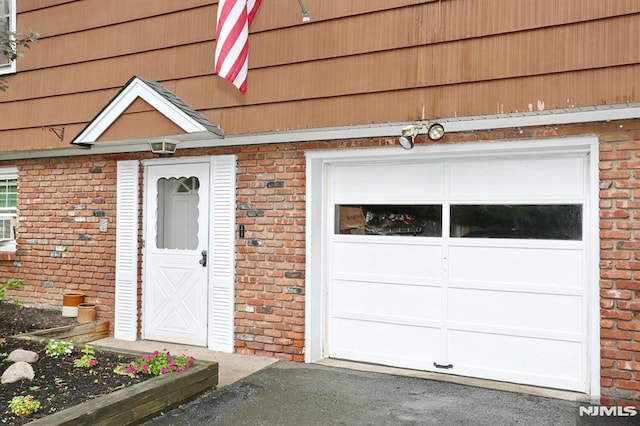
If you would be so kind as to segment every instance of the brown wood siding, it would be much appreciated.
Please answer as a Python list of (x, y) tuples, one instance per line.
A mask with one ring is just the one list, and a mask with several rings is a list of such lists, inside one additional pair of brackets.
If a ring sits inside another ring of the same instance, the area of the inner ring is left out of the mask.
[[(400, 121), (596, 105), (640, 101), (640, 52), (639, 46), (640, 4), (637, 0), (604, 1), (600, 0), (472, 0), (416, 1), (403, 0), (331, 2), (304, 0), (313, 21), (305, 25), (300, 23), (300, 10), (295, 2), (264, 2), (251, 29), (248, 92), (243, 96), (213, 72), (216, 2), (210, 0), (86, 1), (20, 0), (18, 26), (23, 30), (30, 26), (42, 33), (42, 39), (18, 63), (18, 73), (9, 76), (10, 91), (0, 94), (0, 147), (6, 150), (64, 147), (113, 97), (133, 74), (159, 81), (229, 134)], [(104, 136), (121, 138), (125, 129), (136, 120), (154, 122), (152, 110), (139, 109), (135, 119), (122, 118), (119, 128)], [(61, 142), (40, 128), (53, 125), (65, 127), (65, 140)], [(153, 134), (142, 125), (136, 128), (135, 135)]]

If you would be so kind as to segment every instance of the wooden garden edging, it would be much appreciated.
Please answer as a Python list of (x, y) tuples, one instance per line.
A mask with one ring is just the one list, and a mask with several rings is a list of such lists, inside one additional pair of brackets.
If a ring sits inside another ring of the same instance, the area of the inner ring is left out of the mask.
[(48, 329), (19, 334), (11, 337), (22, 339), (36, 340), (38, 338), (46, 339), (67, 340), (76, 343), (84, 343), (104, 338), (109, 336), (110, 321), (97, 321), (90, 323), (64, 326)]
[[(28, 425), (45, 425), (49, 426), (68, 425), (127, 425), (145, 420), (179, 405), (216, 386), (218, 382), (218, 363), (196, 360), (192, 366), (181, 372), (174, 372), (151, 378), (139, 383), (32, 421)], [(78, 344), (100, 339), (109, 335), (109, 321), (98, 322), (66, 326), (16, 335), (11, 337), (34, 340), (39, 338), (46, 339), (68, 340)], [(115, 351), (107, 347), (94, 345), (94, 350), (137, 356), (147, 354), (136, 351), (122, 350)]]
[(193, 366), (181, 372), (168, 373), (111, 393), (33, 421), (28, 425), (63, 425), (67, 426), (78, 425), (129, 425), (152, 417), (156, 414), (173, 408), (195, 397), (201, 393), (216, 386), (218, 381), (218, 363), (210, 362), (196, 361)]

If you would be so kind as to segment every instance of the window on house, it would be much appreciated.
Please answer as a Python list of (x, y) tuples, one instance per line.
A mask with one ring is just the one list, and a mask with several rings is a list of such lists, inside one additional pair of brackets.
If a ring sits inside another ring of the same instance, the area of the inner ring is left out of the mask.
[(199, 201), (199, 181), (197, 177), (182, 177), (180, 178), (162, 178), (158, 180), (157, 185), (158, 194), (156, 247), (163, 249), (186, 249), (193, 250), (198, 247), (199, 213), (198, 205)]
[(387, 205), (377, 204), (375, 205), (336, 205), (336, 234), (390, 235), (442, 237), (442, 205)]
[(15, 250), (15, 224), (17, 216), (17, 171), (14, 169), (0, 169), (0, 251)]
[(451, 205), (450, 233), (453, 238), (506, 238), (513, 239), (582, 240), (582, 204), (568, 204), (566, 205)]
[[(15, 0), (0, 0), (0, 40), (7, 40), (11, 31), (15, 31)], [(10, 61), (5, 55), (0, 55), (0, 74), (4, 74), (12, 72), (15, 72), (15, 61)]]

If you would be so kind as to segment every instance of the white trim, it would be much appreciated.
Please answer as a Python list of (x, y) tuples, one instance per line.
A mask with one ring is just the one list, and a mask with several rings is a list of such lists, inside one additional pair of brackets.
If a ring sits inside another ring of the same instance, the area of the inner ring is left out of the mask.
[(17, 179), (18, 170), (16, 166), (10, 166), (6, 167), (0, 167), (0, 179)]
[(205, 127), (169, 101), (139, 78), (135, 77), (105, 108), (73, 141), (74, 144), (93, 144), (120, 116), (137, 98), (141, 98), (187, 133), (207, 131)]
[[(17, 25), (16, 0), (9, 0), (9, 5), (10, 13), (9, 22), (10, 26), (9, 30), (12, 32), (16, 32)], [(16, 73), (17, 67), (16, 60), (12, 60), (8, 65), (0, 66), (0, 75), (3, 75)]]
[(137, 338), (137, 326), (138, 262), (138, 201), (139, 187), (138, 183), (139, 163), (136, 159), (117, 162), (116, 241), (115, 292), (114, 297), (115, 301), (114, 338), (134, 342)]
[[(557, 125), (640, 118), (640, 103), (614, 105), (496, 115), (438, 119), (437, 121), (443, 124), (446, 132), (457, 132), (530, 126)], [(289, 143), (324, 140), (388, 137), (399, 137), (401, 129), (411, 122), (400, 122), (346, 127), (324, 128), (255, 134), (233, 135), (221, 138), (212, 138), (210, 132), (202, 131), (184, 135), (170, 136), (181, 141), (178, 149), (253, 145), (279, 143)], [(127, 141), (101, 142), (93, 145), (91, 149), (81, 148), (72, 148), (45, 150), (0, 152), (0, 160), (44, 158), (150, 151), (148, 144), (139, 140)], [(408, 152), (415, 152), (415, 148)]]
[(597, 138), (593, 138), (590, 149), (588, 185), (589, 197), (588, 218), (591, 228), (585, 242), (587, 246), (587, 260), (590, 267), (588, 274), (589, 287), (587, 297), (588, 308), (587, 315), (588, 321), (587, 325), (588, 375), (590, 382), (589, 394), (594, 404), (600, 404), (601, 388), (600, 382), (601, 364), (600, 353), (601, 349), (600, 330), (600, 255), (599, 214), (600, 210), (599, 195), (599, 147)]
[(594, 136), (577, 137), (522, 141), (492, 142), (483, 142), (459, 144), (442, 144), (419, 146), (410, 151), (392, 148), (310, 151), (306, 153), (307, 172), (306, 176), (307, 208), (306, 263), (305, 338), (305, 362), (315, 362), (326, 357), (326, 327), (324, 323), (326, 312), (326, 265), (324, 260), (328, 247), (326, 227), (331, 213), (326, 208), (327, 170), (330, 165), (344, 163), (362, 163), (416, 161), (436, 161), (440, 159), (467, 157), (475, 158), (508, 155), (534, 155), (539, 153), (582, 152), (589, 154), (589, 200), (585, 239), (588, 249), (589, 268), (586, 298), (588, 305), (586, 314), (587, 320), (586, 368), (589, 382), (588, 391), (592, 398), (600, 398), (599, 288), (599, 248), (598, 155), (598, 138)]
[[(16, 180), (19, 186), (18, 178), (18, 171), (17, 167), (13, 166), (9, 166), (7, 167), (0, 167), (0, 180)], [(0, 241), (0, 252), (15, 252), (17, 248), (16, 236), (13, 234), (13, 238), (9, 240)], [(13, 221), (18, 222), (19, 212), (16, 205), (16, 209), (15, 213), (4, 213), (0, 214), (4, 218), (11, 217)], [(18, 197), (19, 195), (19, 187), (18, 188)]]
[(222, 155), (210, 157), (210, 223), (209, 230), (210, 234), (209, 245), (209, 314), (208, 347), (212, 350), (230, 353), (234, 353), (235, 303), (235, 249), (236, 181), (236, 155)]

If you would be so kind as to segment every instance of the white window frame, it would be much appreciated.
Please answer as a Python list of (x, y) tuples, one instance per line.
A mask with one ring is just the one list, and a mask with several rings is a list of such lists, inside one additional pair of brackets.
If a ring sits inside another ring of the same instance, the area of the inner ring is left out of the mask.
[[(3, 0), (8, 1), (9, 5), (9, 29), (11, 32), (15, 32), (17, 27), (16, 26), (16, 0)], [(15, 73), (16, 71), (16, 61), (12, 60), (7, 64), (0, 64), (0, 75)], [(4, 15), (1, 16), (4, 17)]]
[[(13, 226), (12, 239), (7, 241), (0, 241), (0, 252), (14, 252), (17, 246), (16, 242), (15, 227), (17, 224), (18, 212), (16, 207), (16, 212), (10, 213), (0, 212), (0, 219), (4, 219), (9, 218), (13, 221)], [(17, 167), (2, 167), (0, 170), (0, 180), (11, 179), (17, 180)]]

